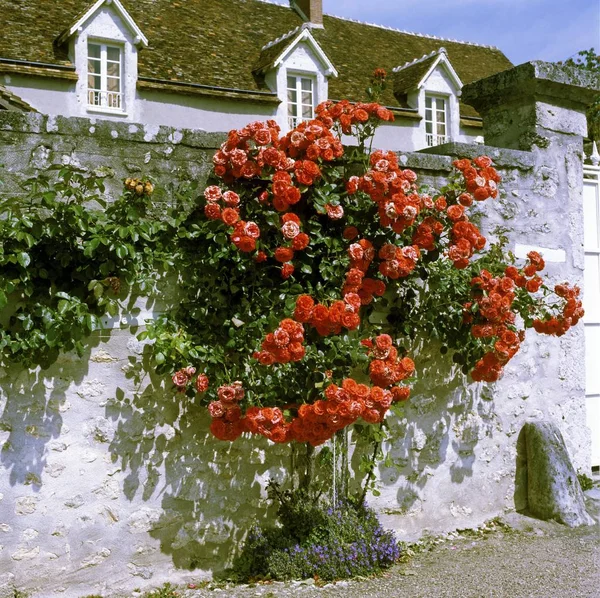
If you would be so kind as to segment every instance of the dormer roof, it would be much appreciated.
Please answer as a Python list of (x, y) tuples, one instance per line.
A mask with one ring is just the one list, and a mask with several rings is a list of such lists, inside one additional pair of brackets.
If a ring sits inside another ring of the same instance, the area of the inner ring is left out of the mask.
[(321, 47), (317, 42), (311, 33), (311, 24), (305, 23), (300, 26), (266, 44), (262, 47), (259, 59), (253, 70), (256, 74), (261, 74), (272, 68), (277, 68), (294, 50), (300, 43), (304, 43), (310, 47), (323, 68), (327, 76), (332, 76), (337, 77), (338, 73), (334, 66)]
[(413, 90), (422, 88), (430, 76), (437, 68), (442, 68), (446, 72), (457, 91), (461, 89), (463, 84), (448, 58), (446, 50), (443, 46), (428, 54), (397, 67), (393, 69), (394, 94), (402, 96)]
[(0, 85), (0, 110), (6, 110), (26, 112), (37, 112), (34, 108), (15, 94), (8, 90), (4, 86)]
[(60, 45), (74, 35), (91, 19), (104, 7), (110, 7), (119, 15), (123, 22), (128, 28), (134, 37), (136, 44), (140, 44), (147, 48), (148, 40), (131, 16), (119, 0), (97, 0), (94, 4), (88, 7), (84, 12), (79, 14), (63, 32), (56, 38), (56, 44)]

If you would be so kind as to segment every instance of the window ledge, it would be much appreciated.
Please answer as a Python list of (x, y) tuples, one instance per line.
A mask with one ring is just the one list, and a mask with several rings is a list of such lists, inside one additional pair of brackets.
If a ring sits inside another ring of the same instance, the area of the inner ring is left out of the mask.
[(110, 115), (127, 117), (128, 113), (125, 111), (114, 109), (101, 107), (91, 106), (86, 106), (86, 111), (92, 113), (110, 114)]

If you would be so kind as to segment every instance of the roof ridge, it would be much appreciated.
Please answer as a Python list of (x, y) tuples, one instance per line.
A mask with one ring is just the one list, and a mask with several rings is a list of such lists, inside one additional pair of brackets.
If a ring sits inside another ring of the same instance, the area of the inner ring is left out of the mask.
[[(273, 40), (264, 45), (261, 49), (262, 52), (270, 48), (287, 39), (293, 37), (297, 33), (305, 29), (311, 29), (311, 23), (302, 23), (302, 24)], [(266, 0), (258, 0), (264, 2)]]
[[(384, 25), (366, 22), (346, 17), (325, 13), (326, 16), (359, 24), (370, 26), (414, 36), (443, 41), (456, 43), (492, 49), (500, 51), (500, 49), (496, 46), (448, 38), (444, 38), (432, 35), (404, 30)], [(268, 0), (260, 0), (259, 1), (265, 2)]]
[(392, 72), (396, 73), (404, 69), (424, 61), (436, 55), (443, 54), (448, 55), (446, 50), (443, 46), (433, 51), (428, 54), (426, 54), (419, 58), (416, 58), (392, 69)]

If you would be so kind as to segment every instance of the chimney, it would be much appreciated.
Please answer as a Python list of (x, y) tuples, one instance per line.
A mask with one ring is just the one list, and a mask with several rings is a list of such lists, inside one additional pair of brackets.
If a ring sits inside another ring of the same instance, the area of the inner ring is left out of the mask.
[(308, 23), (321, 27), (323, 26), (323, 21), (322, 0), (290, 0), (290, 6)]

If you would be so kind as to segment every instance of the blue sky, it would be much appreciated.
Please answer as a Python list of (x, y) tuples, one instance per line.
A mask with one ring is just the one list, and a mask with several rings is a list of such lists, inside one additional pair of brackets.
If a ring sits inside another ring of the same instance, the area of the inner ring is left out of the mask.
[[(441, 37), (492, 45), (500, 48), (515, 65), (532, 60), (556, 61), (565, 59), (581, 50), (593, 47), (600, 53), (600, 0), (351, 0), (323, 0), (324, 13), (415, 32), (424, 33)], [(288, 4), (287, 0), (276, 0), (281, 4)]]

